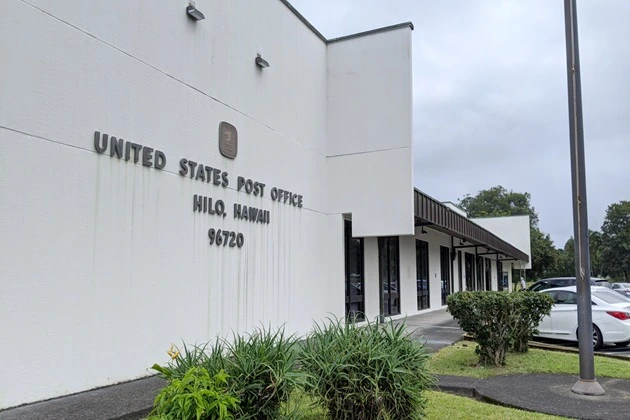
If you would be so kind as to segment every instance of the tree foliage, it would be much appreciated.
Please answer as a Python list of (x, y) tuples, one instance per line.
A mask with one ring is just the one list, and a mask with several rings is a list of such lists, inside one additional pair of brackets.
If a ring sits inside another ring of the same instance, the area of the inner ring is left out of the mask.
[[(459, 206), (466, 210), (470, 217), (494, 217), (524, 215), (530, 216), (531, 261), (532, 266), (528, 278), (541, 278), (557, 276), (575, 276), (574, 239), (571, 237), (562, 248), (555, 248), (550, 235), (541, 231), (538, 226), (539, 217), (531, 203), (531, 195), (526, 192), (522, 193), (509, 190), (500, 185), (478, 192), (475, 196), (467, 195), (459, 201)], [(591, 275), (596, 276), (630, 279), (630, 201), (622, 201), (609, 205), (601, 231), (589, 231), (589, 240)]]
[(602, 227), (601, 244), (601, 262), (604, 274), (614, 277), (623, 277), (625, 281), (629, 279), (630, 271), (630, 201), (620, 201), (620, 202), (609, 205)]
[[(552, 275), (555, 276), (569, 276), (571, 277), (576, 275), (575, 262), (575, 245), (574, 238), (570, 237), (565, 244), (563, 248), (557, 250), (556, 261), (556, 267)], [(602, 238), (602, 233), (598, 231), (589, 231), (589, 243), (591, 270), (591, 276), (596, 277), (605, 275), (601, 260)]]
[(494, 217), (524, 215), (528, 215), (530, 219), (531, 259), (532, 267), (529, 275), (534, 278), (540, 278), (552, 275), (556, 269), (557, 251), (549, 234), (542, 232), (538, 227), (539, 217), (531, 203), (531, 195), (526, 192), (522, 193), (509, 190), (499, 185), (486, 190), (479, 191), (475, 196), (467, 195), (459, 201), (459, 206), (466, 210), (470, 217)]
[(509, 190), (499, 185), (486, 190), (481, 190), (474, 196), (467, 195), (462, 199), (459, 200), (459, 206), (465, 209), (470, 217), (492, 217), (522, 215), (529, 215), (531, 227), (538, 227), (538, 215), (531, 203), (531, 195), (528, 193), (520, 193)]

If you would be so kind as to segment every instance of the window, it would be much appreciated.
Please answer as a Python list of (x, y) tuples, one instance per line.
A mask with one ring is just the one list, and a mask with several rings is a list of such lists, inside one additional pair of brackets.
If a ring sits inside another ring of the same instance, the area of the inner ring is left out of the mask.
[(441, 297), (442, 305), (446, 305), (446, 297), (450, 294), (451, 286), (451, 265), (450, 250), (448, 247), (440, 246), (440, 259), (441, 281)]
[(555, 303), (558, 304), (562, 304), (577, 305), (577, 294), (573, 292), (569, 291), (556, 291), (555, 294)]
[(364, 300), (364, 247), (362, 238), (352, 238), (352, 225), (350, 221), (345, 221), (344, 229), (345, 237), (345, 272), (346, 276), (345, 289), (346, 316), (350, 319), (363, 320), (365, 315)]
[(572, 285), (576, 284), (574, 283), (576, 282), (571, 282), (571, 285), (569, 279), (553, 279), (555, 280), (551, 280), (550, 285), (551, 283), (551, 287), (562, 287)]
[(616, 292), (605, 290), (599, 290), (595, 291), (592, 291), (592, 296), (596, 297), (609, 304), (624, 303), (628, 304), (630, 307), (630, 300), (622, 295)]
[(429, 264), (428, 243), (420, 240), (416, 240), (416, 265), (417, 277), (417, 309), (420, 310), (430, 308), (429, 268)]
[(475, 290), (474, 285), (473, 272), (474, 274), (474, 255), (465, 252), (465, 266), (466, 286), (466, 290), (469, 291)]
[(531, 286), (530, 291), (539, 291), (544, 290), (550, 288), (549, 283), (545, 281), (540, 281)]
[(379, 266), (381, 289), (381, 315), (386, 316), (396, 315), (400, 313), (400, 308), (399, 267), (399, 246), (398, 237), (378, 237), (379, 259)]
[(464, 290), (463, 285), (463, 274), (462, 263), (463, 265), (462, 256), (462, 252), (458, 250), (457, 253), (458, 265), (459, 285), (459, 290), (462, 291)]

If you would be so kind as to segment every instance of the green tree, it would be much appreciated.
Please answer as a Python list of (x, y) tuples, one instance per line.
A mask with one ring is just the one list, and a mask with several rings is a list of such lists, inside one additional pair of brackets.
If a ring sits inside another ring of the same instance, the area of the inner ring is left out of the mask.
[(474, 197), (467, 194), (464, 198), (459, 200), (459, 206), (465, 209), (468, 213), (470, 217), (494, 217), (503, 216), (526, 215), (530, 215), (530, 224), (534, 227), (538, 227), (538, 215), (531, 203), (531, 195), (528, 193), (520, 193), (509, 190), (499, 185), (486, 190), (479, 191)]
[(530, 276), (536, 278), (551, 276), (557, 269), (557, 262), (558, 250), (554, 247), (551, 237), (538, 229), (539, 216), (531, 204), (531, 196), (528, 192), (522, 193), (509, 190), (499, 185), (486, 190), (479, 191), (475, 196), (467, 195), (459, 201), (459, 206), (465, 209), (470, 217), (492, 217), (522, 215), (530, 216), (531, 259), (532, 266)]
[(609, 205), (606, 214), (602, 227), (601, 244), (601, 262), (603, 274), (615, 277), (623, 277), (624, 281), (628, 281), (630, 273), (630, 201), (619, 201), (621, 202)]
[[(576, 272), (575, 267), (575, 247), (574, 238), (570, 237), (567, 241), (562, 249), (558, 249), (557, 268), (554, 274), (556, 276), (575, 276)], [(601, 260), (602, 232), (597, 231), (589, 231), (589, 245), (591, 269), (591, 276), (595, 277), (603, 275)]]

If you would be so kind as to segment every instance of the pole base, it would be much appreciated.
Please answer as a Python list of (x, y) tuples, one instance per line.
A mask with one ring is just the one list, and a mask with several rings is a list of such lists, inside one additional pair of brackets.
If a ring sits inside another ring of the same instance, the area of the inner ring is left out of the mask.
[(571, 390), (574, 393), (582, 395), (595, 396), (600, 396), (605, 394), (605, 391), (597, 381), (596, 379), (590, 380), (579, 379), (574, 385)]

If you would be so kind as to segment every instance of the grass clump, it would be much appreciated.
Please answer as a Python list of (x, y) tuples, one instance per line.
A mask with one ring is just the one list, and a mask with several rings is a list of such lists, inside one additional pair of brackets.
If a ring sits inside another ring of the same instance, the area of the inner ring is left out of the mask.
[(316, 324), (313, 333), (303, 343), (300, 361), (307, 376), (305, 391), (325, 407), (329, 418), (362, 420), (383, 419), (413, 419), (422, 417), (426, 403), (423, 391), (434, 382), (426, 367), (428, 356), (422, 344), (412, 341), (404, 325), (388, 324), (384, 326), (374, 323), (358, 326), (354, 323), (343, 320), (331, 320), (327, 325)]
[(172, 348), (168, 352), (172, 359), (166, 366), (154, 365), (153, 368), (172, 383), (182, 378), (189, 368), (196, 367), (203, 368), (211, 377), (224, 372), (226, 376), (226, 384), (229, 394), (235, 396), (239, 402), (235, 418), (242, 419), (276, 419), (282, 417), (281, 410), (286, 404), (296, 387), (302, 383), (303, 375), (296, 370), (297, 351), (296, 346), (297, 341), (294, 336), (286, 336), (283, 329), (276, 330), (260, 328), (248, 335), (235, 335), (231, 341), (218, 339), (212, 346), (183, 346), (181, 354), (179, 348)]

